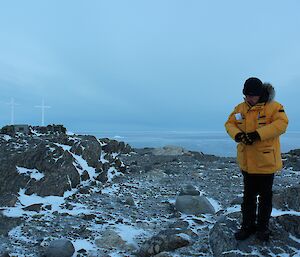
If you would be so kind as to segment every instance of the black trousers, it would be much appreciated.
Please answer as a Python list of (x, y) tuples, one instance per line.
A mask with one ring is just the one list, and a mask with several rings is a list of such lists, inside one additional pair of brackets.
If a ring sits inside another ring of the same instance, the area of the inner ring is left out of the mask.
[(272, 208), (272, 187), (274, 178), (274, 174), (250, 174), (242, 170), (244, 181), (244, 187), (243, 202), (241, 206), (243, 219), (242, 220), (242, 227), (249, 227), (256, 226), (258, 230), (263, 230), (267, 229), (269, 224), (269, 220), (271, 216)]

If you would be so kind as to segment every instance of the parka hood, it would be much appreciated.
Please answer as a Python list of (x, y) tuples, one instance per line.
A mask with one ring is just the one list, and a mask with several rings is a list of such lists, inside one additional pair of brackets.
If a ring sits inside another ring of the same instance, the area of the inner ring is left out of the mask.
[(259, 100), (259, 103), (264, 103), (273, 101), (275, 97), (275, 90), (273, 86), (269, 83), (264, 83), (263, 86), (263, 91), (261, 96)]

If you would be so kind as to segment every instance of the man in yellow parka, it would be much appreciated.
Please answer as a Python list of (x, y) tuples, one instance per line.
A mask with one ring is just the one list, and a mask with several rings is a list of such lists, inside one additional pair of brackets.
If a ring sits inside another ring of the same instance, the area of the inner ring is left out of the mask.
[(257, 238), (263, 241), (269, 240), (270, 231), (268, 227), (272, 209), (272, 189), (274, 173), (282, 168), (282, 163), (280, 147), (279, 136), (285, 132), (288, 124), (288, 119), (282, 105), (274, 100), (275, 92), (274, 88), (269, 84), (263, 84), (258, 78), (252, 77), (245, 81), (243, 91), (245, 101), (236, 106), (225, 124), (225, 127), (229, 135), (238, 143), (237, 148), (237, 160), (243, 175), (244, 187), (243, 202), (241, 206), (242, 214), (242, 222), (241, 227), (235, 234), (236, 240), (243, 240), (247, 238), (252, 234), (256, 233)]

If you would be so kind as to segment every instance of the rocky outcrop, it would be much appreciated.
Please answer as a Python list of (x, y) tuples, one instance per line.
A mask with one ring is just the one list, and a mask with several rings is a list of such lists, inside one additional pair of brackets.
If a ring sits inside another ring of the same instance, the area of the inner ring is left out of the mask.
[(273, 196), (273, 207), (277, 209), (284, 210), (292, 210), (300, 212), (300, 184), (286, 188), (280, 190), (274, 191)]
[(13, 197), (8, 197), (8, 194), (13, 195), (18, 195), (20, 189), (25, 189), (25, 194), (30, 195), (35, 193), (40, 196), (45, 196), (54, 195), (61, 196), (67, 191), (80, 186), (82, 181), (89, 181), (98, 180), (102, 182), (106, 182), (108, 178), (108, 174), (114, 167), (118, 172), (126, 170), (124, 164), (119, 160), (118, 155), (125, 152), (130, 152), (131, 148), (125, 143), (107, 139), (97, 139), (93, 136), (67, 135), (64, 133), (54, 133), (56, 134), (36, 135), (31, 135), (19, 134), (13, 137), (5, 135), (0, 135), (0, 201), (4, 207), (12, 205)]
[[(1, 226), (0, 227), (0, 237), (3, 236), (7, 237), (8, 236), (8, 232), (13, 228), (21, 224), (22, 223), (22, 219), (18, 218), (14, 218), (8, 217), (5, 216), (0, 213), (0, 222)], [(1, 250), (2, 250), (1, 248), (0, 249)], [(1, 251), (0, 252), (1, 255)]]
[(300, 172), (300, 149), (290, 150), (289, 152), (282, 155), (284, 161), (284, 165), (286, 168), (290, 168), (296, 171)]

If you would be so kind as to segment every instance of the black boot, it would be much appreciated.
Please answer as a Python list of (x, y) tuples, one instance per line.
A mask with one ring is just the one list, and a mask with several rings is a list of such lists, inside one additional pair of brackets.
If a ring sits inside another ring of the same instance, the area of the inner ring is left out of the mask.
[(241, 229), (238, 230), (234, 235), (237, 241), (238, 240), (244, 240), (248, 238), (253, 234), (256, 232), (256, 227), (254, 226), (247, 227), (243, 226), (242, 225)]
[(256, 238), (260, 240), (261, 241), (265, 241), (263, 242), (269, 241), (270, 233), (270, 231), (267, 227), (266, 229), (260, 230), (259, 229), (256, 233)]

